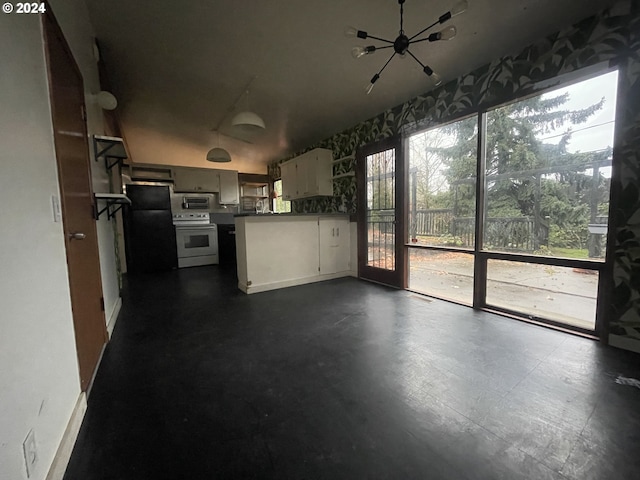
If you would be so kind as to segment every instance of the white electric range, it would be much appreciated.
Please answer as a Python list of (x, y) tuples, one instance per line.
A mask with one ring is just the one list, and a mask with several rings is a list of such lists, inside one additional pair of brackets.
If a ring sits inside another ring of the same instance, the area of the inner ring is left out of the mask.
[(210, 216), (208, 212), (181, 212), (173, 214), (173, 223), (176, 229), (176, 235), (178, 259), (178, 268), (215, 264), (219, 264), (217, 225), (210, 222)]

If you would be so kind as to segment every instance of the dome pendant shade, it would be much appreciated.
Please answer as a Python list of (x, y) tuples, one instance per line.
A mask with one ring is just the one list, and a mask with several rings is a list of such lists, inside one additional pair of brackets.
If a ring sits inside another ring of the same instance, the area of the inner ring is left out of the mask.
[(216, 147), (212, 149), (207, 153), (206, 159), (211, 162), (224, 163), (230, 162), (231, 160), (230, 154), (223, 148)]
[(232, 120), (232, 125), (248, 132), (251, 132), (266, 129), (265, 124), (261, 117), (256, 114), (256, 113), (248, 111), (243, 111), (234, 116)]

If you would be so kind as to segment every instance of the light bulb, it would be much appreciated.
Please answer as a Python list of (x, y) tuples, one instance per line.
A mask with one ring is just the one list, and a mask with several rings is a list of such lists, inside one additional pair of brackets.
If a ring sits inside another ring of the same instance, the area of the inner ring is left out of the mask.
[(349, 26), (347, 26), (344, 31), (345, 36), (349, 37), (351, 38), (356, 37), (358, 31), (355, 27)]
[(369, 83), (364, 86), (364, 89), (367, 95), (371, 93), (371, 92), (374, 87), (374, 83)]
[(366, 84), (364, 88), (367, 95), (370, 94), (375, 84), (379, 78), (379, 74), (375, 74), (372, 78), (369, 84)]
[(455, 37), (457, 33), (457, 30), (455, 26), (451, 26), (444, 29), (439, 32), (439, 40), (449, 40)]
[(424, 73), (429, 76), (432, 81), (434, 82), (435, 86), (439, 86), (442, 82), (442, 81), (439, 75), (432, 70), (428, 65), (427, 65), (423, 67), (423, 69)]
[(456, 4), (450, 11), (452, 17), (460, 14), (466, 11), (468, 7), (468, 1), (466, 0), (462, 0)]
[(365, 48), (361, 46), (354, 46), (351, 51), (352, 56), (357, 59), (367, 54), (367, 52)]

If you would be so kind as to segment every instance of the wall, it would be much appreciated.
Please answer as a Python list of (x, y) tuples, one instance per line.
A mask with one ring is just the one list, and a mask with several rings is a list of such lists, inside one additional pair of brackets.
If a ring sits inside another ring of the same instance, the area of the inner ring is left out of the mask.
[[(187, 133), (181, 134), (180, 130), (185, 127), (177, 124), (176, 119), (166, 118), (166, 114), (159, 114), (156, 110), (134, 103), (126, 106), (129, 111), (122, 118), (124, 132), (132, 161), (138, 164), (153, 164), (237, 170), (246, 173), (263, 174), (265, 169), (262, 159), (263, 151), (257, 156), (250, 150), (249, 145), (222, 135), (218, 138), (210, 132), (203, 132), (199, 138), (195, 140)], [(205, 159), (208, 151), (218, 145), (222, 146), (232, 153), (232, 164), (213, 164)]]
[[(614, 270), (610, 280), (614, 285), (609, 324), (610, 344), (640, 352), (640, 162), (638, 156), (640, 149), (640, 7), (637, 1), (622, 0), (611, 9), (543, 39), (514, 56), (503, 57), (432, 91), (386, 111), (371, 119), (309, 147), (332, 148), (335, 158), (354, 154), (359, 147), (396, 134), (411, 132), (480, 110), (495, 106), (534, 92), (536, 83), (604, 62), (611, 62), (621, 67), (619, 89), (612, 191), (617, 193), (612, 204), (612, 235), (614, 239)], [(337, 212), (343, 197), (350, 213), (356, 212), (355, 178), (334, 183), (334, 197), (292, 202), (294, 212)], [(269, 165), (271, 178), (279, 178), (279, 162)], [(355, 162), (343, 168), (355, 171)]]
[[(62, 224), (53, 222), (51, 197), (59, 194), (41, 23), (38, 15), (2, 14), (0, 18), (0, 62), (2, 69), (0, 76), (0, 184), (2, 235), (0, 239), (0, 262), (3, 270), (0, 279), (0, 405), (0, 480), (26, 479), (22, 443), (30, 429), (34, 429), (39, 459), (31, 479), (44, 479), (55, 455), (80, 394), (79, 381)], [(91, 52), (91, 30), (84, 4), (81, 0), (51, 0), (51, 4), (85, 79), (85, 91), (91, 93), (97, 84), (97, 74)], [(111, 222), (100, 220), (98, 229), (103, 285), (107, 316), (116, 310), (120, 300), (113, 248), (113, 234)], [(88, 102), (87, 108), (89, 133), (102, 133), (102, 113)], [(92, 163), (94, 191), (104, 191), (106, 176), (97, 163)]]
[(44, 478), (55, 453), (80, 391), (62, 225), (52, 221), (51, 195), (59, 195), (40, 19), (36, 15), (1, 15), (0, 20), (0, 63), (3, 67), (0, 77), (0, 186), (2, 235), (0, 239), (0, 262), (2, 269), (0, 280), (0, 409), (0, 478), (10, 480), (26, 478), (22, 449), (22, 443), (30, 429), (34, 428), (40, 458), (33, 478)]

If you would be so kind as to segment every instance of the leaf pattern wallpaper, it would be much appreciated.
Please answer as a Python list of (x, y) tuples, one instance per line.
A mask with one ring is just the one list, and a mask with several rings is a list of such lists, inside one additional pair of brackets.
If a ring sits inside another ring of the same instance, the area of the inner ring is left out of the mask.
[[(533, 44), (517, 55), (500, 58), (472, 72), (307, 148), (299, 153), (318, 147), (333, 149), (334, 158), (343, 160), (334, 164), (334, 175), (355, 171), (354, 154), (359, 147), (396, 134), (406, 134), (497, 106), (534, 92), (536, 83), (605, 62), (620, 68), (615, 143), (614, 147), (610, 228), (613, 239), (613, 254), (612, 292), (607, 311), (610, 344), (640, 352), (640, 52), (640, 1), (622, 0), (611, 8)], [(293, 201), (292, 210), (298, 213), (356, 211), (356, 175), (342, 177), (334, 181), (334, 196)], [(269, 173), (272, 178), (279, 178), (279, 164), (288, 159), (283, 159), (270, 165)]]

